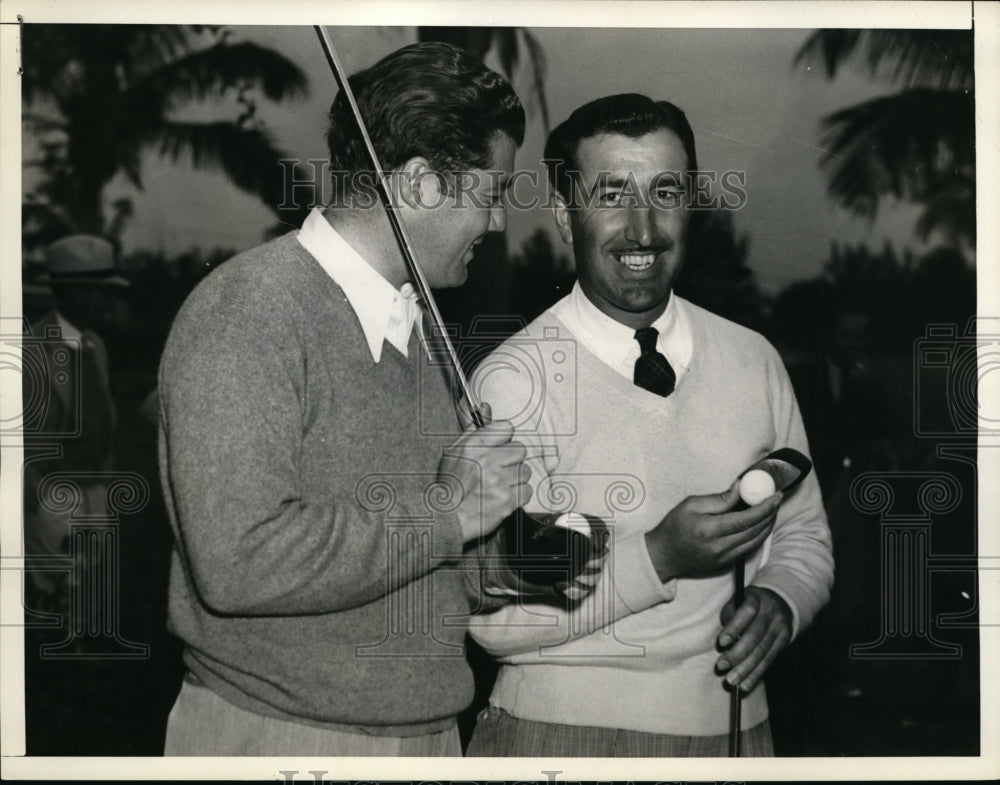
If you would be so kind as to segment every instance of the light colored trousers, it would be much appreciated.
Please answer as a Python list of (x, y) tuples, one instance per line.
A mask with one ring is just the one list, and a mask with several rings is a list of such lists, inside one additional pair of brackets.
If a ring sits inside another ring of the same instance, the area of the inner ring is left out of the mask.
[(164, 756), (264, 756), (268, 757), (435, 756), (462, 756), (457, 724), (447, 731), (412, 737), (376, 736), (330, 730), (258, 715), (232, 705), (207, 688), (194, 685), (185, 680), (168, 719)]
[[(466, 754), (470, 757), (484, 756), (503, 757), (726, 757), (728, 753), (728, 735), (704, 736), (681, 736), (650, 733), (633, 730), (539, 722), (516, 718), (503, 709), (491, 705), (481, 712)], [(753, 728), (741, 732), (741, 757), (770, 757), (775, 754), (769, 724), (766, 720)]]

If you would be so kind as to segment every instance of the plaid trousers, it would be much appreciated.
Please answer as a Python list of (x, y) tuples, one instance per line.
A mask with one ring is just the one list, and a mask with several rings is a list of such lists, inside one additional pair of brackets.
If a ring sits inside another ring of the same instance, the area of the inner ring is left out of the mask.
[[(706, 736), (675, 736), (622, 729), (567, 725), (533, 721), (516, 718), (504, 710), (491, 705), (480, 713), (465, 756), (527, 757), (728, 757), (728, 735)], [(774, 753), (769, 722), (765, 721), (741, 733), (741, 757), (772, 757)]]

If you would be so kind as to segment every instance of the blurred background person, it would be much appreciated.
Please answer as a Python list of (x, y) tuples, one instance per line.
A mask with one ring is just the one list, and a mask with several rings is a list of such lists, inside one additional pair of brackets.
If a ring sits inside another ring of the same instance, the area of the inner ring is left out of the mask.
[(892, 465), (890, 440), (897, 428), (887, 396), (870, 373), (868, 353), (870, 326), (869, 316), (862, 308), (834, 297), (826, 302), (820, 351), (794, 370), (793, 378), (823, 495), (828, 505), (843, 491), (859, 465)]
[[(829, 520), (836, 554), (852, 565), (852, 579), (837, 588), (826, 617), (841, 631), (871, 629), (871, 613), (877, 612), (877, 604), (863, 601), (863, 597), (878, 589), (879, 531), (850, 501), (850, 487), (855, 478), (868, 470), (890, 471), (898, 467), (897, 448), (900, 428), (888, 395), (872, 372), (869, 356), (870, 319), (864, 308), (841, 295), (832, 292), (824, 301), (820, 351), (790, 370)], [(863, 619), (857, 616), (867, 608), (869, 612)]]
[[(35, 418), (25, 426), (34, 435), (25, 439), (24, 501), (25, 509), (25, 553), (29, 555), (54, 555), (67, 553), (70, 513), (51, 511), (38, 496), (43, 480), (53, 472), (85, 473), (95, 475), (79, 482), (81, 500), (75, 515), (100, 515), (106, 513), (106, 484), (98, 474), (112, 467), (116, 412), (110, 390), (108, 354), (100, 332), (106, 311), (109, 287), (128, 286), (128, 282), (116, 273), (113, 244), (97, 236), (80, 234), (63, 238), (45, 249), (54, 307), (30, 326), (32, 337), (44, 339), (24, 346), (40, 373), (23, 375), (23, 399), (26, 412)], [(30, 585), (50, 600), (64, 595), (58, 576), (67, 573), (30, 570)]]

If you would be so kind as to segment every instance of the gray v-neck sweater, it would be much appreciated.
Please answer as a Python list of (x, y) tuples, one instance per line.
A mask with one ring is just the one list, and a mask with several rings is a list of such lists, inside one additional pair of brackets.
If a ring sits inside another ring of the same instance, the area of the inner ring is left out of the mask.
[(169, 626), (185, 643), (184, 661), (196, 679), (234, 705), (268, 716), (378, 735), (414, 735), (444, 729), (471, 700), (474, 681), (462, 647), (469, 604), (458, 563), (463, 548), (454, 495), (434, 484), (442, 447), (455, 439), (459, 429), (443, 370), (431, 363), (413, 335), (407, 357), (388, 347), (374, 364), (357, 319), (343, 292), (290, 234), (235, 257), (208, 276), (189, 297), (175, 321), (160, 367), (160, 468), (176, 543), (169, 590)]

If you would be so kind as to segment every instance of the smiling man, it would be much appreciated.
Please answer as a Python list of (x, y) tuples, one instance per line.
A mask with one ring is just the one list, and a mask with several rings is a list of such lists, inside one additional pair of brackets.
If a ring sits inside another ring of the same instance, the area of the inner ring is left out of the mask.
[[(462, 432), (445, 374), (422, 354), (420, 312), (401, 253), (381, 204), (371, 199), (372, 174), (343, 94), (334, 99), (328, 136), (337, 207), (313, 210), (301, 229), (235, 257), (208, 276), (190, 296), (174, 323), (160, 366), (160, 461), (175, 543), (169, 591), (169, 628), (183, 640), (187, 675), (167, 723), (167, 755), (353, 756), (357, 755), (460, 755), (456, 717), (473, 699), (473, 675), (464, 655), (464, 619), (479, 600), (479, 574), (462, 571), (463, 546), (491, 532), (529, 493), (523, 446), (513, 441), (509, 422)], [(419, 44), (397, 51), (350, 79), (358, 104), (390, 180), (389, 187), (430, 287), (460, 286), (480, 239), (505, 227), (503, 195), (524, 130), (524, 112), (510, 84), (466, 52), (445, 44)]]
[[(817, 483), (812, 475), (785, 499), (778, 493), (749, 508), (739, 504), (737, 476), (779, 446), (808, 451), (796, 400), (778, 354), (761, 336), (701, 309), (671, 292), (684, 258), (689, 219), (687, 178), (697, 167), (694, 136), (681, 109), (640, 95), (617, 95), (584, 105), (551, 133), (546, 147), (558, 230), (574, 252), (579, 281), (572, 291), (480, 365), (473, 382), (496, 416), (510, 418), (528, 450), (535, 493), (528, 511), (549, 512), (569, 508), (606, 517), (613, 535), (611, 554), (598, 587), (585, 601), (565, 610), (522, 601), (481, 616), (471, 626), (473, 637), (502, 663), (489, 706), (480, 716), (467, 754), (518, 756), (726, 756), (730, 689), (745, 692), (741, 745), (745, 755), (773, 755), (762, 675), (774, 658), (827, 601), (833, 575), (830, 535)], [(732, 564), (745, 557), (748, 584), (745, 604), (734, 614)]]

